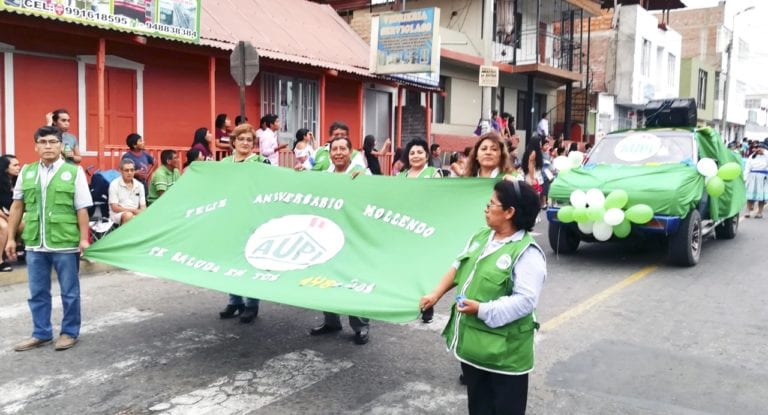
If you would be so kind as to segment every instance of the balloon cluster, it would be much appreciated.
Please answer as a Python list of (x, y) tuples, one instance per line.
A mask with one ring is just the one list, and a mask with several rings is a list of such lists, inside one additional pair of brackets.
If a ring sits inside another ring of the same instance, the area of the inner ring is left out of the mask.
[(737, 162), (730, 162), (725, 164), (718, 169), (716, 162), (710, 158), (701, 158), (697, 164), (697, 171), (707, 179), (705, 179), (706, 191), (712, 197), (717, 198), (723, 194), (725, 190), (725, 181), (733, 180), (740, 176), (742, 172), (741, 167)]
[(576, 151), (572, 151), (566, 156), (559, 156), (552, 160), (552, 164), (558, 172), (565, 172), (577, 167), (581, 166), (585, 156), (584, 152)]
[(653, 217), (654, 212), (650, 206), (643, 204), (634, 205), (624, 210), (622, 209), (627, 205), (629, 198), (627, 192), (623, 190), (616, 190), (609, 193), (607, 197), (598, 189), (594, 188), (585, 192), (581, 190), (574, 190), (569, 197), (571, 205), (560, 208), (556, 217), (563, 223), (576, 222), (580, 230), (585, 234), (592, 234), (598, 241), (607, 241), (613, 234), (619, 238), (626, 238), (631, 233), (631, 223), (642, 224), (649, 222)]

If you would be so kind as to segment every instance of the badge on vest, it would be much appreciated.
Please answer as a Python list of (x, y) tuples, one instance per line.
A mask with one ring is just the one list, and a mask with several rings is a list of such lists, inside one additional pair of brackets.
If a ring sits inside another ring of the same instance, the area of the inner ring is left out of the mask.
[(509, 268), (512, 264), (512, 259), (510, 255), (509, 254), (505, 254), (498, 258), (498, 259), (496, 263), (496, 266), (500, 269), (504, 270)]
[(35, 172), (33, 171), (28, 171), (25, 178), (27, 179), (31, 179), (35, 177)]
[(72, 175), (71, 173), (67, 171), (62, 173), (61, 178), (64, 181), (69, 181), (72, 179)]

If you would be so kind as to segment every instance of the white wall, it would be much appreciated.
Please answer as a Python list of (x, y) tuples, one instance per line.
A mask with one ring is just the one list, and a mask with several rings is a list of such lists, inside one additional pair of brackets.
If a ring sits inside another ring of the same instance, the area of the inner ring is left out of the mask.
[[(673, 29), (659, 30), (657, 17), (641, 7), (635, 6), (622, 6), (619, 10), (618, 39), (615, 92), (617, 105), (640, 106), (652, 99), (674, 98), (679, 96), (679, 86), (682, 37)], [(646, 76), (643, 71), (643, 39), (650, 41), (649, 72)]]

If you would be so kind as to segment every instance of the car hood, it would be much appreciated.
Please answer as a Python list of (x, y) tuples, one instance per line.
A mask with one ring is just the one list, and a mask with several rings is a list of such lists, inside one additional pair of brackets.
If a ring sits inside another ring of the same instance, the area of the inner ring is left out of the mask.
[(679, 216), (685, 216), (700, 200), (704, 191), (704, 177), (700, 175), (694, 166), (679, 164), (645, 165), (634, 166), (610, 164), (588, 165), (565, 172), (560, 173), (551, 185), (549, 192), (549, 198), (561, 201), (567, 201), (574, 190), (579, 189), (586, 191), (593, 188), (597, 188), (607, 195), (612, 191), (621, 189), (627, 192), (629, 196), (628, 206), (639, 204), (648, 204), (656, 214)]

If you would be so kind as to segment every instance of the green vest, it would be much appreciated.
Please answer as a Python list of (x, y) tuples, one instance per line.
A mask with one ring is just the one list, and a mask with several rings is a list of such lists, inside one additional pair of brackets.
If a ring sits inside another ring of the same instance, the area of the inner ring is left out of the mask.
[(73, 249), (79, 247), (80, 235), (76, 210), (74, 206), (75, 181), (77, 173), (77, 166), (64, 162), (51, 179), (47, 187), (44, 200), (42, 193), (42, 185), (39, 181), (38, 172), (39, 161), (24, 166), (20, 174), (23, 179), (22, 184), (24, 207), (24, 217), (25, 227), (21, 235), (27, 248), (40, 248), (43, 244), (47, 248), (53, 250)]
[[(534, 359), (534, 330), (537, 324), (532, 313), (501, 327), (491, 328), (475, 315), (466, 315), (457, 312), (454, 304), (450, 319), (443, 332), (448, 347), (460, 360), (478, 367), (497, 373), (514, 375), (527, 373), (533, 369)], [(521, 254), (529, 245), (540, 249), (531, 236), (526, 232), (522, 240), (509, 242), (488, 256), (480, 258), (491, 234), (491, 228), (485, 228), (474, 235), (466, 252), (456, 259), (460, 262), (454, 282), (457, 286), (457, 294), (462, 294), (467, 298), (484, 303), (512, 294), (514, 283), (509, 276)]]
[[(429, 166), (425, 168), (414, 178), (434, 178), (435, 174), (438, 170), (438, 169), (434, 167)], [(404, 170), (399, 173), (398, 174), (399, 177), (403, 177), (408, 178), (408, 170)]]
[[(330, 152), (329, 146), (327, 144), (320, 147), (316, 152), (314, 158), (314, 164), (312, 168), (313, 171), (327, 171), (331, 167)], [(358, 156), (359, 152), (353, 149), (350, 155), (350, 160), (354, 160)]]
[[(257, 154), (253, 153), (245, 159), (239, 162), (260, 162), (264, 163), (268, 159), (260, 154)], [(221, 158), (221, 162), (236, 162), (234, 158), (234, 154), (231, 155), (226, 157), (222, 159)]]

